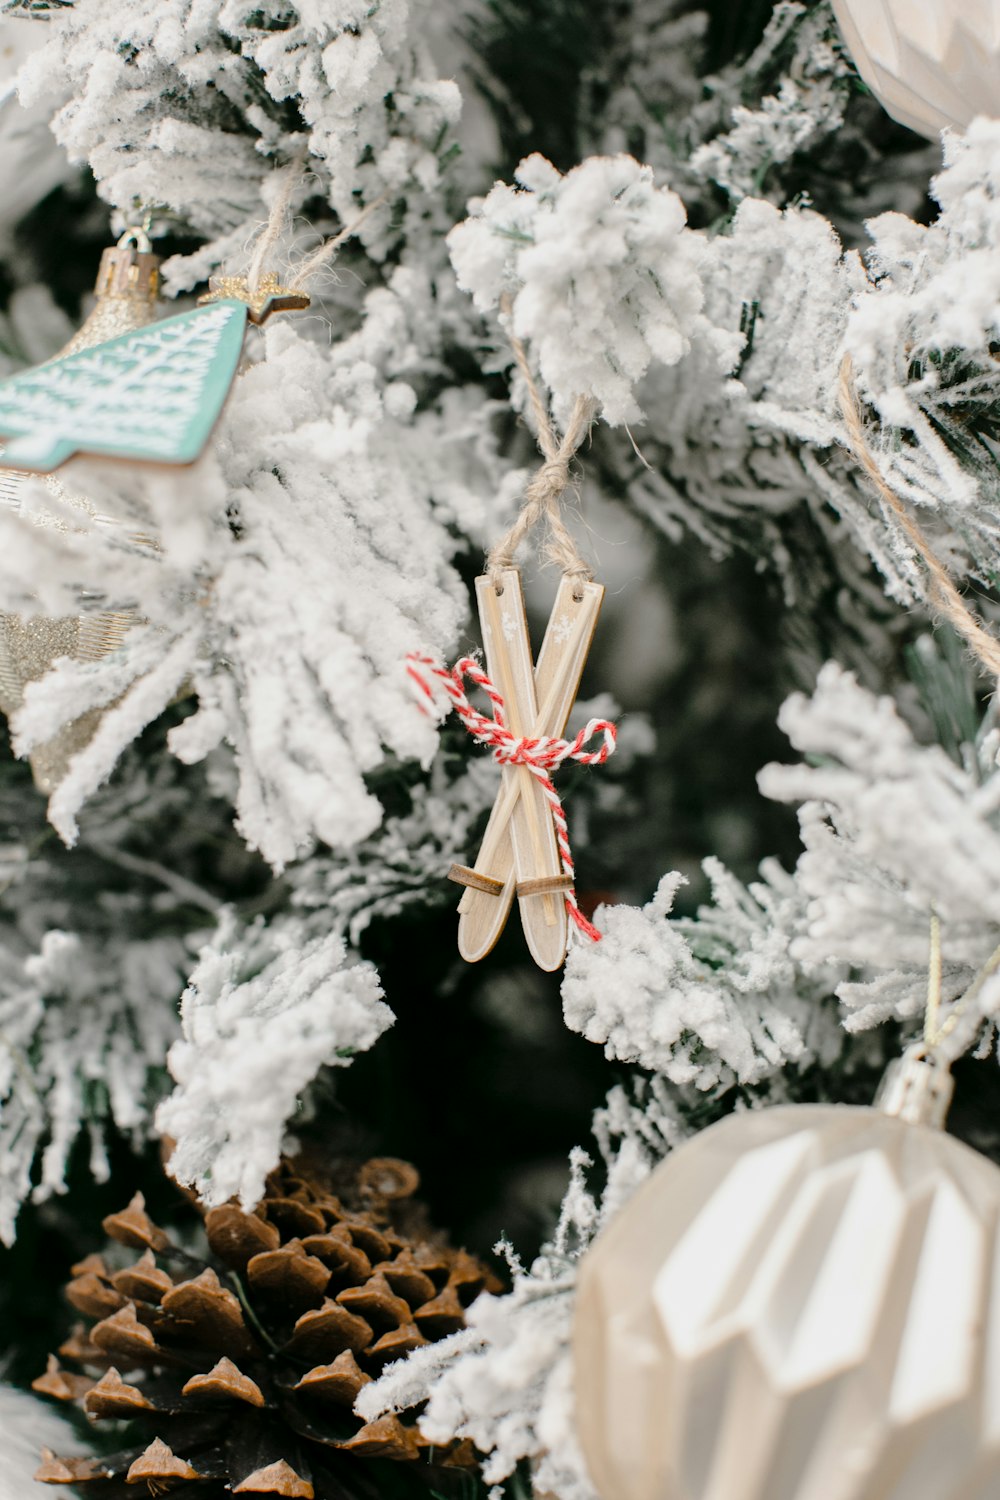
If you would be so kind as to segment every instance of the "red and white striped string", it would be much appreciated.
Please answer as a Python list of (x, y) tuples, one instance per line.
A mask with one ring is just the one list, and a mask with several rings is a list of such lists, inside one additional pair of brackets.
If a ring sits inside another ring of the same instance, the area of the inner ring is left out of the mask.
[[(507, 727), (504, 717), (504, 699), (480, 665), (472, 657), (464, 657), (449, 670), (431, 657), (414, 652), (407, 659), (407, 672), (420, 693), (423, 708), (434, 709), (437, 705), (431, 678), (440, 684), (458, 716), (477, 743), (488, 746), (499, 764), (526, 767), (539, 782), (550, 808), (563, 872), (573, 883), (565, 895), (568, 914), (579, 930), (596, 942), (602, 936), (579, 909), (575, 889), (575, 874), (564, 807), (549, 774), (568, 759), (584, 765), (603, 765), (616, 748), (616, 726), (605, 719), (591, 719), (572, 741), (546, 736), (517, 736)], [(483, 689), (493, 704), (493, 718), (481, 713), (470, 703), (463, 684), (467, 676)], [(598, 733), (603, 741), (595, 751), (583, 748)]]

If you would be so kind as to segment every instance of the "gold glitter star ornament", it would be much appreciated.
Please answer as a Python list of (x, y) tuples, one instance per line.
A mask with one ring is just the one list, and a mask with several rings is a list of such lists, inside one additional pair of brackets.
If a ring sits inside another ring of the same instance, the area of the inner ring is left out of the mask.
[(284, 286), (272, 272), (260, 277), (252, 291), (245, 276), (213, 276), (209, 282), (209, 292), (199, 299), (199, 304), (203, 305), (222, 300), (234, 300), (246, 304), (248, 321), (260, 326), (275, 312), (305, 310), (310, 304), (310, 298), (305, 292)]

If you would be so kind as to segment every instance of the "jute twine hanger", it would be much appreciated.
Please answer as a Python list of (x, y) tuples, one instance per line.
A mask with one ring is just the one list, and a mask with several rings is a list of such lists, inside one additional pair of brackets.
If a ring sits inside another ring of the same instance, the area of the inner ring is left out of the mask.
[(290, 293), (305, 293), (309, 283), (331, 260), (342, 245), (357, 233), (363, 224), (390, 199), (388, 188), (363, 208), (355, 218), (328, 240), (323, 241), (296, 267), (288, 269), (286, 277), (279, 277), (271, 264), (278, 246), (285, 238), (289, 230), (293, 198), (306, 179), (307, 171), (304, 160), (300, 157), (285, 170), (282, 184), (275, 194), (267, 219), (253, 244), (253, 253), (244, 278), (227, 278), (231, 280), (244, 280), (250, 294), (258, 293), (267, 283), (279, 284)]
[[(342, 244), (355, 235), (364, 222), (389, 200), (387, 190), (369, 204), (345, 227), (329, 239), (322, 242), (293, 272), (290, 278), (290, 286), (295, 289), (305, 288), (318, 272), (328, 264)], [(254, 256), (246, 278), (254, 290), (260, 282), (268, 256), (281, 238), (289, 203), (295, 183), (282, 194), (282, 200), (275, 205), (266, 227), (255, 247)], [(276, 220), (276, 228), (271, 229)]]
[(562, 515), (562, 498), (572, 483), (572, 459), (589, 435), (596, 407), (593, 399), (580, 395), (575, 400), (562, 439), (557, 438), (546, 403), (533, 376), (524, 346), (511, 327), (512, 303), (508, 293), (501, 299), (501, 308), (508, 321), (508, 337), (517, 366), (525, 385), (535, 422), (537, 443), (545, 460), (527, 485), (520, 510), (508, 532), (490, 548), (485, 568), (499, 593), (501, 572), (514, 566), (518, 549), (536, 527), (544, 523), (545, 535), (540, 551), (544, 560), (557, 566), (563, 574), (584, 582), (593, 579), (593, 571), (582, 557)]
[(905, 502), (885, 480), (867, 438), (867, 426), (858, 399), (851, 356), (844, 354), (839, 371), (839, 404), (849, 440), (844, 446), (850, 452), (871, 482), (879, 497), (891, 512), (926, 567), (929, 581), (928, 596), (933, 609), (948, 621), (967, 644), (983, 667), (995, 678), (1000, 678), (1000, 644), (983, 625), (966, 603)]

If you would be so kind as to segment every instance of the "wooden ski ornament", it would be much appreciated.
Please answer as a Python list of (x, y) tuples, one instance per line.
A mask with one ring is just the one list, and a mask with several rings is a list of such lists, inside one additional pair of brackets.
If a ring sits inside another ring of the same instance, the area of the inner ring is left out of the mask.
[[(537, 779), (523, 766), (504, 765), (499, 792), (474, 869), (454, 867), (451, 876), (467, 886), (459, 905), (459, 951), (468, 962), (478, 961), (492, 949), (504, 927), (516, 893), (528, 948), (541, 968), (554, 971), (564, 962), (568, 937), (565, 891), (573, 886), (560, 861), (550, 810)], [(605, 592), (601, 585), (563, 576), (534, 671), (518, 570), (504, 569), (500, 595), (488, 575), (475, 581), (489, 674), (504, 698), (508, 727), (517, 735), (561, 737), (577, 694)]]

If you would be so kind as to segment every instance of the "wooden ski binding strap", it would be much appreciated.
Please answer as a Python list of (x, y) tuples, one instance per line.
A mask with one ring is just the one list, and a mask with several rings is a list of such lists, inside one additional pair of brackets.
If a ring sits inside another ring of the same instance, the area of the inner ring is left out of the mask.
[(519, 898), (535, 895), (569, 891), (574, 888), (574, 883), (571, 877), (564, 874), (554, 877), (550, 876), (537, 879), (517, 882), (516, 891)]
[[(563, 894), (573, 887), (561, 864), (549, 808), (537, 778), (524, 766), (503, 767), (501, 785), (473, 872), (459, 904), (458, 950), (467, 961), (476, 962), (490, 953), (505, 925), (516, 894), (528, 948), (540, 967), (551, 972), (564, 963), (568, 939), (567, 912)], [(562, 578), (534, 671), (519, 571), (511, 567), (500, 574), (501, 593), (487, 574), (475, 580), (489, 675), (504, 699), (507, 726), (518, 735), (561, 737), (578, 691), (604, 595), (604, 587), (568, 574)]]
[(504, 890), (504, 882), (482, 874), (468, 867), (453, 862), (448, 872), (447, 878), (454, 882), (495, 897), (500, 896)]

